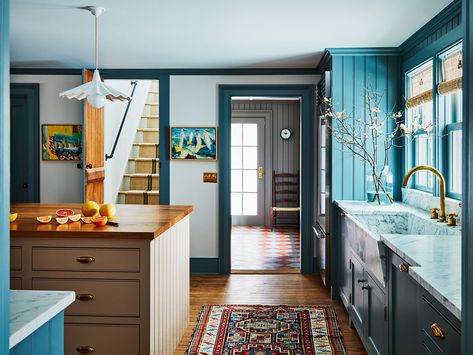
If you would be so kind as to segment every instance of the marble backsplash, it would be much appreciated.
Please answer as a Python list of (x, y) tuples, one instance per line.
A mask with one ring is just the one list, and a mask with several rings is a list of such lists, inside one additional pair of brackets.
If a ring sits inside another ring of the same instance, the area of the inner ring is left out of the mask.
[[(402, 188), (402, 202), (409, 205), (426, 211), (430, 213), (430, 208), (440, 206), (439, 197), (435, 197), (428, 193), (414, 189)], [(446, 198), (446, 213), (459, 213), (457, 223), (461, 225), (461, 212), (462, 210), (460, 201), (450, 198)]]

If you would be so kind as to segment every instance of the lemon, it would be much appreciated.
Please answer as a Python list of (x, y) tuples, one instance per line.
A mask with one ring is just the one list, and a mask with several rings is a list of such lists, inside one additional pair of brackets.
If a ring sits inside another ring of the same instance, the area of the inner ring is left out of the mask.
[(96, 202), (92, 201), (88, 201), (84, 203), (81, 209), (83, 215), (87, 217), (93, 217), (98, 215), (99, 213), (100, 208), (98, 204)]
[(17, 218), (18, 217), (18, 213), (10, 213), (9, 218), (10, 222), (14, 222)]
[(113, 218), (115, 216), (116, 212), (116, 207), (112, 204), (103, 204), (99, 212), (101, 216), (105, 216), (109, 218)]

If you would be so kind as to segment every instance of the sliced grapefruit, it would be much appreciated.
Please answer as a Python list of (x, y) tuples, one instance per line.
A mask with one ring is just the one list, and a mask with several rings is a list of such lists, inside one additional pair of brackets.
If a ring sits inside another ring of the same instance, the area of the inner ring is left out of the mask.
[(56, 219), (57, 223), (61, 225), (67, 223), (69, 219), (68, 217), (57, 217)]
[(73, 215), (74, 215), (74, 211), (71, 209), (60, 209), (56, 211), (56, 216), (59, 217), (67, 217)]
[(49, 223), (51, 221), (52, 217), (50, 216), (41, 216), (36, 218), (38, 222), (45, 224)]
[(83, 223), (87, 224), (91, 224), (93, 219), (93, 217), (82, 217), (81, 219)]
[(105, 226), (107, 222), (108, 218), (105, 216), (101, 216), (99, 217), (95, 217), (92, 219), (92, 223), (97, 226)]
[(73, 214), (75, 215), (68, 216), (69, 220), (73, 222), (77, 222), (81, 219), (81, 215), (79, 214)]
[(10, 213), (9, 217), (9, 221), (12, 222), (13, 222), (17, 219), (18, 215), (18, 213)]

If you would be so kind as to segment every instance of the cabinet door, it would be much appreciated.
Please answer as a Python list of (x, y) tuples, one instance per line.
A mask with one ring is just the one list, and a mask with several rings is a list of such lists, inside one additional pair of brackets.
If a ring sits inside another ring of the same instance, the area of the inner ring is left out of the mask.
[(339, 278), (340, 286), (340, 296), (343, 302), (347, 308), (352, 302), (351, 297), (352, 299), (353, 274), (351, 258), (350, 249), (347, 226), (345, 217), (342, 215), (340, 219), (341, 229), (340, 233), (341, 237), (340, 244), (340, 262), (339, 260), (340, 274)]
[(421, 339), (420, 350), (420, 354), (425, 355), (445, 355), (432, 341), (428, 335), (423, 331), (422, 330)]
[(390, 276), (391, 303), (390, 315), (392, 318), (392, 355), (416, 355), (418, 350), (417, 346), (418, 342), (419, 333), (418, 316), (418, 285), (408, 273), (409, 264), (395, 254), (391, 254)]
[(353, 286), (352, 305), (352, 319), (360, 335), (364, 333), (364, 323), (366, 312), (366, 300), (365, 300), (368, 288), (366, 274), (363, 266), (356, 257), (352, 257)]
[(367, 313), (366, 322), (366, 332), (365, 336), (369, 345), (375, 354), (388, 354), (388, 331), (387, 308), (387, 303), (386, 296), (382, 288), (367, 274), (367, 279), (368, 281), (366, 285), (368, 288), (365, 296)]

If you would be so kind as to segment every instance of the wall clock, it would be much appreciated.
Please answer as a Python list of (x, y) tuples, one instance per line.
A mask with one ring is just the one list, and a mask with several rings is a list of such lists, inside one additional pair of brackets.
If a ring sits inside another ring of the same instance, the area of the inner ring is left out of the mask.
[(280, 131), (280, 135), (282, 139), (287, 140), (291, 137), (292, 133), (291, 132), (288, 128), (284, 128)]

